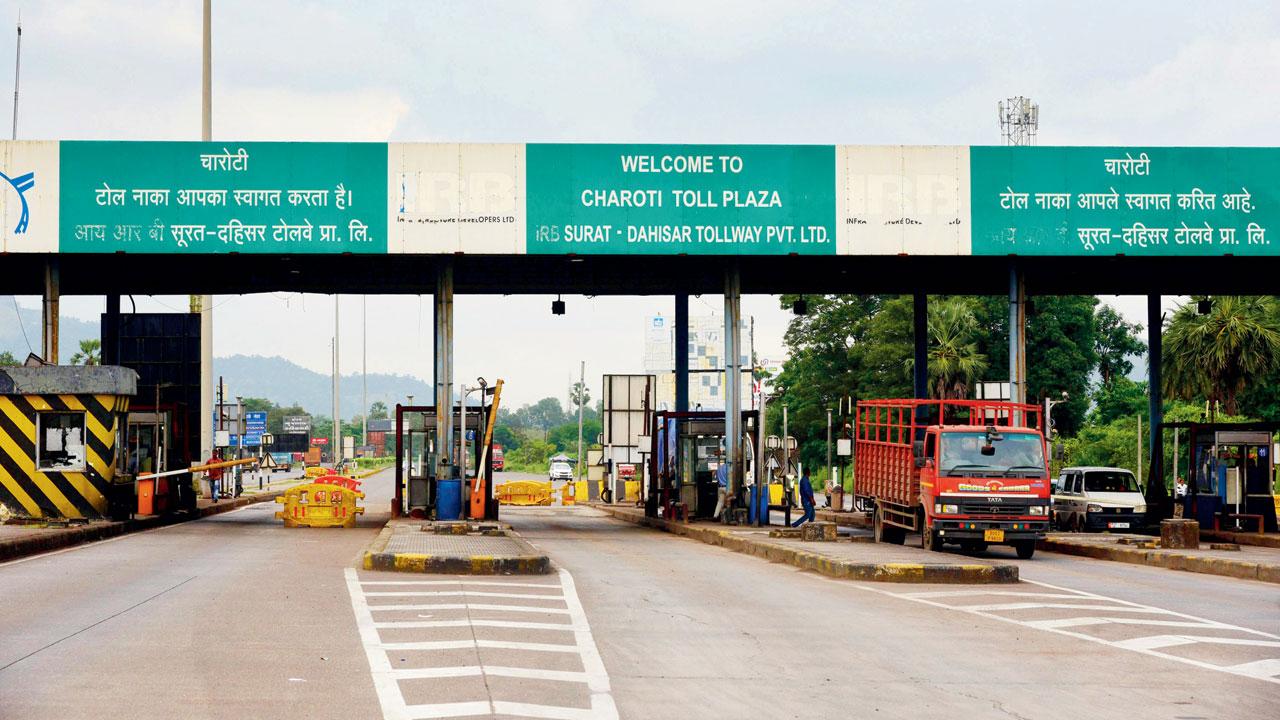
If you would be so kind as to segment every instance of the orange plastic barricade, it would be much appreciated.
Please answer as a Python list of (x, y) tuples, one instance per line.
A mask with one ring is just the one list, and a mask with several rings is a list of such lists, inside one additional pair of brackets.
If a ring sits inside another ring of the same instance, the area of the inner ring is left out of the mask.
[(497, 486), (495, 492), (500, 504), (505, 505), (519, 505), (523, 506), (536, 505), (550, 505), (552, 500), (551, 495), (552, 491), (550, 482), (530, 481), (512, 481)]
[(314, 483), (321, 484), (329, 484), (341, 486), (351, 490), (359, 490), (363, 482), (350, 477), (334, 475), (326, 475), (316, 479)]
[(355, 503), (365, 496), (363, 492), (331, 483), (314, 482), (288, 488), (283, 495), (276, 498), (276, 502), (285, 506), (274, 515), (283, 520), (285, 527), (353, 527), (357, 516), (365, 511)]

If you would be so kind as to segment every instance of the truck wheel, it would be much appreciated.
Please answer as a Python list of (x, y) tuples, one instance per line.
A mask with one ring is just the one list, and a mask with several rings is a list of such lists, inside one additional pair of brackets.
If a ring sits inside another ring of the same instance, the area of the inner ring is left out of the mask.
[(873, 523), (873, 532), (875, 541), (879, 543), (884, 543), (902, 545), (905, 539), (905, 531), (901, 528), (889, 524), (884, 521), (882, 508), (877, 506)]
[(1032, 558), (1035, 552), (1036, 546), (1034, 540), (1027, 540), (1023, 541), (1018, 541), (1014, 543), (1015, 550), (1018, 558), (1026, 560)]
[(936, 531), (926, 527), (922, 527), (922, 547), (926, 550), (940, 553), (943, 549), (943, 543), (941, 538)]

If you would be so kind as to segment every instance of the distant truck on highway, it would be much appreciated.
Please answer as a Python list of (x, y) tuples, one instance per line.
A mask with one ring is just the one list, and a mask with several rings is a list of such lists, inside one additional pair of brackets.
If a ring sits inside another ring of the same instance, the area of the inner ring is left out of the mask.
[(495, 443), (492, 446), (492, 453), (491, 460), (492, 470), (496, 472), (500, 472), (504, 470), (505, 465), (503, 445)]
[(863, 504), (872, 506), (875, 541), (902, 544), (907, 532), (921, 532), (923, 548), (939, 552), (947, 542), (969, 550), (985, 550), (991, 544), (1013, 545), (1019, 558), (1029, 559), (1048, 528), (1052, 492), (1041, 425), (1041, 412), (1038, 406), (989, 401), (987, 400), (866, 400), (858, 402), (855, 431), (855, 494)]
[(294, 459), (294, 453), (290, 452), (271, 452), (270, 454), (274, 463), (273, 472), (288, 472), (293, 469)]

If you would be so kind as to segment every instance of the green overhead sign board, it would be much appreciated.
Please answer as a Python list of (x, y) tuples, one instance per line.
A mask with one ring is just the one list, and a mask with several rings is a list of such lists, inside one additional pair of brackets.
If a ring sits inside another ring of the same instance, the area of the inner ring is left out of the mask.
[(59, 249), (64, 252), (235, 253), (385, 253), (387, 249), (387, 148), (381, 143), (171, 142), (62, 142), (61, 147)]
[(1177, 256), (1280, 255), (1280, 238), (1268, 233), (1280, 218), (1280, 148), (972, 147), (971, 160), (972, 254)]
[(1280, 148), (598, 144), (504, 144), (52, 141), (0, 143), (0, 253), (346, 254), (512, 254), (782, 256), (791, 255), (1280, 256)]
[(627, 145), (531, 144), (526, 147), (528, 200), (526, 252), (533, 254), (575, 253), (582, 254), (835, 255), (835, 155), (833, 146), (698, 145)]

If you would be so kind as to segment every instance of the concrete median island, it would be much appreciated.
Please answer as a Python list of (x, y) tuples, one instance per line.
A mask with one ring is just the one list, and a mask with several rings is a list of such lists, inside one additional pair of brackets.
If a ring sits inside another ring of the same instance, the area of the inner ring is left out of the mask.
[(362, 567), (366, 570), (391, 571), (418, 573), (487, 575), (530, 574), (545, 574), (551, 572), (551, 563), (546, 554), (539, 551), (505, 525), (494, 523), (432, 523), (419, 520), (391, 519), (363, 554)]
[(947, 562), (951, 557), (900, 546), (847, 541), (815, 542), (789, 538), (769, 538), (769, 528), (727, 526), (716, 523), (686, 523), (646, 517), (640, 508), (594, 504), (593, 507), (621, 520), (661, 530), (774, 562), (784, 563), (830, 577), (864, 581), (935, 584), (970, 584), (1015, 583), (1019, 580), (1017, 565), (989, 561)]
[[(1280, 583), (1280, 548), (1239, 546), (1236, 550), (1215, 549), (1203, 545), (1198, 549), (1172, 549), (1150, 548), (1131, 544), (1125, 540), (1152, 540), (1145, 536), (1124, 536), (1108, 534), (1053, 534), (1039, 544), (1041, 550), (1104, 560), (1274, 583)], [(1244, 535), (1236, 532), (1233, 537)]]

